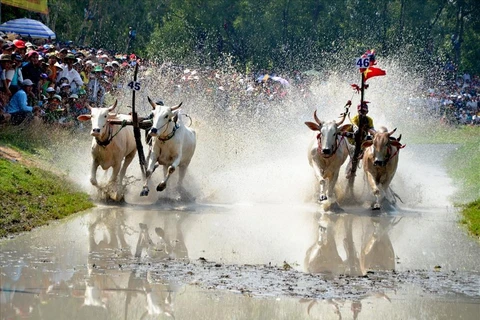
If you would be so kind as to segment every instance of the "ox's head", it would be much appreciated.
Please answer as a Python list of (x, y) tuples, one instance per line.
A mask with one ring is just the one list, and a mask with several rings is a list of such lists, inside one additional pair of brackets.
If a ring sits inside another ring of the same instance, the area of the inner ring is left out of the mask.
[(169, 133), (168, 128), (169, 128), (169, 124), (173, 122), (174, 125), (177, 122), (179, 109), (181, 107), (182, 103), (174, 107), (170, 107), (159, 105), (155, 103), (148, 97), (148, 100), (151, 105), (153, 109), (153, 114), (152, 127), (149, 132), (149, 136), (159, 136), (166, 133), (167, 134)]
[(89, 114), (84, 114), (77, 117), (78, 121), (86, 121), (91, 120), (92, 126), (91, 135), (97, 138), (102, 136), (103, 133), (105, 133), (108, 126), (108, 121), (109, 113), (115, 109), (117, 105), (117, 99), (113, 105), (113, 106), (106, 108), (91, 108), (89, 105), (88, 107), (91, 113)]
[(314, 118), (317, 123), (309, 122), (304, 122), (311, 130), (315, 131), (319, 131), (321, 133), (317, 136), (319, 151), (323, 156), (327, 157), (333, 155), (337, 147), (337, 142), (336, 138), (339, 131), (338, 127), (344, 122), (346, 115), (347, 114), (343, 114), (341, 119), (336, 121), (334, 120), (326, 122), (321, 121), (317, 116), (315, 109), (314, 114)]
[(402, 147), (398, 139), (391, 138), (391, 136), (396, 130), (396, 128), (389, 132), (383, 126), (383, 129), (377, 132), (371, 131), (369, 132), (373, 135), (373, 139), (368, 141), (363, 142), (362, 148), (367, 148), (373, 146), (373, 161), (374, 166), (379, 166), (383, 167), (386, 166), (392, 154), (391, 146), (398, 148)]

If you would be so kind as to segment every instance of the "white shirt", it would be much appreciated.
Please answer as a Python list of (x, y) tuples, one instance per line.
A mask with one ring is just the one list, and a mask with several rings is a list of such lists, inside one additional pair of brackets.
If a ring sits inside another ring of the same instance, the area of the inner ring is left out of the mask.
[(67, 78), (71, 87), (71, 93), (77, 93), (78, 89), (84, 85), (83, 81), (79, 73), (72, 67), (70, 71), (66, 65), (65, 67), (57, 76), (57, 84), (60, 79), (64, 77)]

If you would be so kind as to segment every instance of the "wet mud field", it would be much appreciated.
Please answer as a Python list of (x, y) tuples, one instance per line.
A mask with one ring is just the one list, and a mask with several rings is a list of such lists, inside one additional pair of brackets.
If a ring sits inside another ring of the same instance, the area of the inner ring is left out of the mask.
[[(480, 309), (480, 245), (469, 237), (458, 223), (458, 215), (447, 196), (454, 191), (445, 172), (428, 157), (429, 151), (425, 146), (414, 147), (404, 157), (425, 153), (420, 161), (409, 159), (410, 163), (400, 168), (395, 187), (404, 198), (395, 209), (373, 212), (366, 202), (353, 206), (343, 206), (344, 212), (324, 212), (316, 202), (293, 202), (289, 199), (279, 203), (252, 201), (224, 203), (198, 199), (196, 203), (184, 203), (162, 197), (153, 204), (135, 203), (136, 197), (122, 205), (102, 205), (66, 220), (0, 242), (1, 319), (29, 318), (34, 319), (380, 319), (477, 319)], [(403, 182), (419, 172), (414, 185)], [(411, 172), (412, 162), (418, 171)], [(409, 188), (416, 188), (414, 192), (404, 192)]]

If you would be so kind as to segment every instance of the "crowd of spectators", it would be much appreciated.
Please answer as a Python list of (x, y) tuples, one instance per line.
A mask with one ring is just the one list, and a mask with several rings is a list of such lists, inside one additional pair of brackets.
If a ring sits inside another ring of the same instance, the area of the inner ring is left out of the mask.
[(440, 120), (442, 124), (449, 125), (480, 125), (480, 76), (471, 76), (468, 72), (451, 79), (442, 80), (439, 85), (434, 88), (428, 89), (427, 98), (427, 106), (430, 112), (437, 116)]
[(9, 123), (15, 125), (30, 121), (48, 123), (68, 127), (75, 125), (77, 116), (88, 112), (88, 106), (95, 107), (103, 105), (106, 93), (116, 90), (122, 71), (138, 62), (136, 54), (126, 55), (114, 55), (106, 51), (73, 47), (69, 44), (62, 45), (49, 43), (40, 44), (17, 37), (10, 39), (12, 35), (1, 34), (0, 41), (1, 52), (0, 57), (0, 123)]
[[(290, 100), (292, 96), (305, 102), (312, 97), (310, 90), (311, 81), (323, 75), (313, 69), (308, 72), (294, 72), (290, 75), (278, 75), (269, 70), (244, 74), (229, 70), (225, 71), (211, 68), (194, 70), (187, 67), (167, 64), (158, 65), (154, 62), (142, 61), (134, 54), (119, 54), (106, 50), (81, 47), (77, 47), (70, 43), (63, 44), (39, 43), (25, 39), (0, 34), (0, 76), (0, 123), (20, 124), (25, 121), (37, 121), (71, 128), (77, 124), (77, 116), (88, 112), (88, 106), (95, 107), (104, 105), (107, 92), (113, 94), (124, 85), (124, 75), (137, 64), (141, 65), (146, 76), (158, 73), (156, 78), (165, 81), (161, 86), (165, 95), (172, 97), (196, 96), (201, 95), (213, 103), (216, 109), (243, 110), (253, 110), (257, 112), (269, 108), (271, 104)], [(480, 77), (466, 74), (448, 80), (448, 76), (434, 88), (428, 89), (426, 99), (421, 99), (421, 108), (425, 108), (442, 123), (449, 125), (480, 125), (480, 112), (479, 103)]]

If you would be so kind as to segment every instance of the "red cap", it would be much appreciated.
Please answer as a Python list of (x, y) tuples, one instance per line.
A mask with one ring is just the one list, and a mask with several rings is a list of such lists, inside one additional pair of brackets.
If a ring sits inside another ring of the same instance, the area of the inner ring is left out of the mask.
[(13, 41), (13, 45), (14, 44), (16, 48), (21, 49), (26, 48), (25, 43), (23, 40), (17, 39)]
[(30, 51), (27, 56), (29, 57), (27, 58), (29, 58), (34, 55), (39, 55), (37, 51)]
[(357, 108), (358, 111), (363, 110), (368, 112), (368, 103), (371, 103), (368, 101), (363, 101), (363, 103), (358, 105)]

